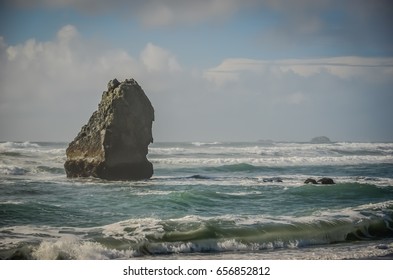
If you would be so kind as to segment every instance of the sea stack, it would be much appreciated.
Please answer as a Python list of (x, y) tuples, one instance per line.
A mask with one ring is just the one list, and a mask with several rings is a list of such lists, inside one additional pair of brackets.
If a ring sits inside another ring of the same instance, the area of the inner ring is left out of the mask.
[(150, 178), (153, 174), (153, 164), (147, 160), (148, 145), (153, 142), (152, 131), (152, 123), (154, 119), (154, 108), (142, 89), (134, 79), (127, 79), (122, 82), (115, 79), (109, 81), (107, 91), (103, 92), (102, 99), (98, 106), (98, 110), (93, 113), (88, 122), (81, 130), (74, 140), (70, 143), (66, 151), (67, 160), (64, 165), (68, 177), (94, 177), (111, 180), (137, 180)]

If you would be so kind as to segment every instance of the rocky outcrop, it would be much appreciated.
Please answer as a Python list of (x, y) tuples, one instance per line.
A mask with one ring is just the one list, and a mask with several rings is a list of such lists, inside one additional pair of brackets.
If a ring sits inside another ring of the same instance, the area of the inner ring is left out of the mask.
[(318, 184), (318, 182), (316, 180), (312, 178), (309, 178), (305, 180), (304, 183), (307, 184)]
[(263, 182), (274, 182), (279, 183), (284, 181), (279, 177), (273, 177), (271, 178), (263, 178)]
[(317, 181), (318, 183), (325, 184), (335, 184), (334, 180), (330, 178), (325, 178), (327, 177), (323, 178), (322, 178)]
[(322, 178), (318, 180), (312, 179), (314, 178), (309, 178), (304, 181), (305, 184), (335, 184), (334, 180), (331, 178), (323, 177), (325, 178)]
[(107, 91), (103, 92), (102, 99), (98, 106), (98, 110), (93, 113), (88, 122), (81, 130), (74, 140), (70, 143), (66, 151), (67, 159), (64, 165), (68, 177), (95, 177), (112, 180), (134, 180), (150, 178), (153, 174), (153, 166), (147, 159), (148, 145), (153, 142), (152, 131), (152, 123), (154, 119), (154, 109), (143, 90), (134, 79), (128, 79), (123, 82), (114, 79), (108, 82)]

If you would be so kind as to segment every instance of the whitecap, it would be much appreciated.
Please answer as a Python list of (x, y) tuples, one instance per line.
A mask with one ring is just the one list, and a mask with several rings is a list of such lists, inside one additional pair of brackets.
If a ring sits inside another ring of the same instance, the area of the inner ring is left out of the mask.
[(54, 241), (44, 241), (34, 250), (32, 254), (35, 259), (46, 260), (64, 259), (85, 260), (101, 260), (116, 259), (129, 258), (135, 256), (136, 252), (132, 250), (121, 250), (111, 249), (104, 246), (96, 242), (87, 241), (83, 241), (75, 237), (71, 237), (63, 237), (58, 240)]
[(29, 141), (24, 141), (26, 142), (6, 142), (0, 143), (0, 148), (28, 148), (32, 147), (36, 148), (40, 147), (40, 145), (36, 143), (33, 143)]
[(223, 142), (219, 142), (215, 141), (216, 142), (192, 142), (191, 144), (198, 147), (202, 146), (213, 145), (221, 145), (222, 143)]
[(27, 169), (21, 167), (15, 166), (10, 166), (0, 165), (0, 174), (7, 175), (24, 175), (29, 172)]
[(24, 201), (14, 200), (8, 200), (6, 201), (0, 202), (0, 205), (21, 205), (25, 203)]

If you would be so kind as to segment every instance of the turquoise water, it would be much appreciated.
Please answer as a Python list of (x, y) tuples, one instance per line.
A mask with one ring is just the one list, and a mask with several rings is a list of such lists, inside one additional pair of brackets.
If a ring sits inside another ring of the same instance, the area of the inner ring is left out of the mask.
[[(342, 143), (324, 144), (290, 143), (155, 143), (149, 147), (149, 159), (154, 165), (154, 176), (149, 180), (134, 182), (106, 181), (92, 178), (78, 179), (67, 179), (63, 167), (66, 143), (0, 142), (0, 258), (74, 259), (175, 258), (256, 258), (354, 258), (375, 256), (393, 253), (393, 143)], [(302, 182), (309, 177), (316, 178), (331, 177), (336, 185), (307, 185)]]

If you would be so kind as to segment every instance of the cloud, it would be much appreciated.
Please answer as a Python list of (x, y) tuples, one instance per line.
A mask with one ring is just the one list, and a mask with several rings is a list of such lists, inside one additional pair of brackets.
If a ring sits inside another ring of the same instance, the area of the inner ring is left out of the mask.
[(261, 138), (309, 140), (314, 135), (328, 135), (334, 139), (360, 140), (367, 141), (378, 139), (392, 139), (393, 135), (389, 128), (388, 119), (393, 118), (393, 114), (388, 104), (393, 102), (393, 95), (390, 90), (393, 85), (393, 58), (337, 57), (312, 59), (260, 60), (242, 58), (226, 59), (216, 66), (206, 70), (203, 75), (217, 93), (222, 94), (222, 98), (237, 105), (231, 110), (241, 112), (241, 117), (250, 131), (259, 131)]
[(268, 72), (278, 75), (292, 72), (303, 77), (308, 77), (325, 72), (342, 79), (358, 78), (369, 80), (379, 76), (378, 80), (389, 80), (392, 78), (393, 64), (393, 58), (389, 58), (345, 57), (329, 57), (331, 58), (309, 59), (297, 59), (275, 60), (260, 60), (240, 58), (236, 59), (227, 59), (217, 66), (209, 69), (204, 74), (205, 78), (213, 82), (219, 86), (228, 83), (239, 80), (240, 75), (245, 72), (249, 72), (258, 73), (262, 75)]
[[(172, 77), (170, 72), (175, 71), (179, 74), (181, 68), (175, 57), (168, 51), (150, 43), (142, 50), (139, 58), (121, 49), (102, 48), (102, 44), (88, 41), (81, 36), (75, 26), (67, 25), (59, 30), (52, 41), (40, 42), (33, 38), (16, 45), (7, 45), (4, 39), (0, 36), (0, 125), (3, 137), (9, 136), (12, 140), (19, 139), (24, 140), (23, 135), (28, 134), (33, 139), (39, 139), (46, 134), (50, 139), (60, 140), (75, 134), (75, 130), (84, 122), (95, 109), (100, 98), (100, 94), (106, 87), (106, 83), (115, 77), (123, 79), (132, 77), (154, 85), (159, 81), (169, 81)], [(164, 91), (168, 88), (164, 83), (158, 83), (160, 86), (152, 86), (147, 88), (154, 88), (157, 93)], [(149, 83), (153, 78), (156, 83)], [(154, 71), (154, 75), (150, 75), (150, 71)]]
[[(138, 16), (142, 23), (147, 26), (164, 26), (185, 23), (199, 23), (210, 20), (215, 20), (229, 17), (239, 10), (242, 4), (238, 1), (232, 0), (213, 0), (191, 1), (185, 1), (171, 0), (163, 1), (155, 0), (145, 1), (144, 6), (141, 6)], [(244, 2), (243, 5), (247, 5)]]
[(7, 4), (15, 7), (55, 9), (70, 8), (75, 11), (92, 16), (103, 16), (112, 15), (125, 19), (138, 21), (142, 25), (149, 28), (176, 27), (184, 28), (188, 26), (213, 22), (227, 23), (232, 19), (247, 18), (253, 19), (252, 30), (257, 30), (252, 39), (265, 56), (288, 57), (344, 56), (350, 55), (367, 56), (393, 56), (393, 19), (391, 15), (393, 11), (393, 5), (391, 0), (380, 0), (376, 1), (362, 0), (322, 0), (318, 1), (308, 0), (293, 1), (281, 0), (203, 0), (199, 1), (163, 0), (130, 1), (122, 0), (105, 1), (101, 0), (87, 0), (83, 1), (71, 0), (33, 0), (29, 1), (19, 0), (5, 0)]
[(393, 62), (392, 57), (375, 58), (354, 56), (306, 59), (263, 60), (248, 58), (227, 58), (217, 65), (206, 69), (189, 69), (181, 64), (174, 53), (154, 43), (147, 43), (141, 50), (127, 51), (86, 39), (75, 26), (67, 25), (60, 29), (52, 40), (42, 41), (32, 38), (20, 44), (10, 45), (0, 36), (0, 127), (2, 140), (71, 140), (96, 108), (107, 82), (115, 77), (122, 79), (133, 77), (139, 82), (151, 100), (156, 112), (156, 118), (153, 129), (155, 141), (193, 141), (197, 140), (246, 141), (264, 138), (282, 140), (308, 140), (317, 135), (325, 135), (338, 140), (393, 140), (389, 122), (393, 117), (392, 105)]
[(360, 0), (351, 0), (345, 1), (331, 0), (314, 1), (310, 0), (292, 1), (278, 0), (280, 1), (265, 1), (266, 7), (277, 14), (277, 23), (260, 31), (259, 41), (261, 48), (266, 51), (276, 51), (296, 53), (302, 53), (306, 50), (310, 55), (321, 54), (321, 49), (328, 51), (324, 55), (330, 56), (339, 50), (343, 54), (355, 54), (371, 56), (377, 56), (383, 53), (393, 55), (393, 18), (391, 14), (393, 10), (393, 3), (389, 0), (374, 1)]
[(142, 50), (141, 56), (141, 60), (149, 72), (154, 71), (168, 71), (172, 72), (181, 70), (181, 67), (178, 62), (174, 55), (171, 54), (166, 50), (149, 42), (143, 51)]
[(109, 12), (118, 13), (123, 16), (136, 17), (143, 25), (152, 27), (161, 26), (167, 26), (175, 24), (194, 23), (200, 23), (209, 20), (215, 20), (233, 15), (237, 11), (243, 7), (248, 5), (247, 1), (243, 2), (232, 0), (206, 0), (196, 1), (162, 0), (129, 1), (125, 0), (114, 0), (110, 1), (100, 0), (87, 0), (83, 1), (71, 0), (33, 0), (29, 1), (17, 0), (15, 1), (7, 1), (14, 5), (27, 8), (40, 6), (42, 7), (59, 8), (70, 7), (89, 14), (104, 14)]

